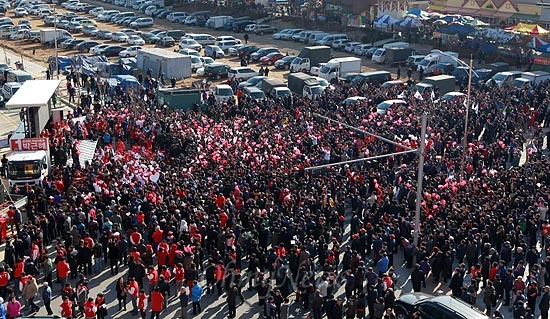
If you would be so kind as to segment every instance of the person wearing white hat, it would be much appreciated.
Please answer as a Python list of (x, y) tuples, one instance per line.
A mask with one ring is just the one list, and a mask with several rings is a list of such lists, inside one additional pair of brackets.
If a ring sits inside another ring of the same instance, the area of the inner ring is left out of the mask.
[(48, 283), (49, 282), (45, 282), (42, 284), (43, 288), (42, 295), (41, 295), (48, 315), (52, 315), (53, 313), (52, 309), (51, 308), (51, 303), (52, 293), (51, 288)]

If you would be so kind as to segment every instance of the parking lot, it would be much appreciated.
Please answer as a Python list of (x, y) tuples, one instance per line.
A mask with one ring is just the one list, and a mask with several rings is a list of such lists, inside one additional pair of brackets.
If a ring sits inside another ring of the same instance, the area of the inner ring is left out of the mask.
[[(132, 27), (102, 21), (95, 15), (75, 10), (68, 10), (58, 5), (55, 9), (55, 14), (64, 15), (65, 19), (76, 16), (85, 18), (85, 23), (91, 25), (95, 23), (99, 32), (97, 36), (92, 36), (80, 31), (82, 29), (71, 29), (71, 33), (75, 39), (83, 41), (92, 41), (106, 45), (119, 45), (123, 47), (130, 47), (131, 45), (122, 41), (124, 36), (131, 36), (136, 31), (132, 38), (143, 37), (151, 31), (156, 32), (178, 30), (184, 33), (194, 33), (209, 34), (214, 37), (227, 36), (232, 36), (244, 43), (244, 33), (235, 33), (230, 31), (218, 30), (196, 26), (190, 26), (168, 21), (167, 19), (154, 18), (154, 26), (141, 28), (134, 32)], [(55, 48), (27, 39), (25, 40), (11, 40), (5, 43), (9, 48), (30, 58), (45, 63), (50, 55), (55, 55)], [(260, 48), (275, 47), (284, 55), (293, 55), (298, 53), (306, 44), (292, 41), (274, 40), (271, 34), (260, 35), (249, 32), (248, 44), (256, 46)], [(37, 30), (53, 27), (45, 23), (45, 19), (34, 15), (15, 17), (13, 8), (5, 15), (12, 18), (16, 26), (22, 20), (28, 20), (33, 30)], [(67, 48), (65, 43), (59, 43), (58, 55), (63, 56), (71, 56), (84, 53), (89, 54), (89, 47), (83, 48), (80, 53), (72, 43)], [(94, 6), (100, 6), (107, 10), (118, 10), (122, 12), (135, 12), (136, 16), (148, 17), (145, 14), (131, 8), (126, 8), (105, 3), (92, 1), (87, 2)], [(363, 58), (363, 71), (369, 71), (382, 69), (394, 71), (394, 68), (375, 64), (369, 59)], [(232, 67), (240, 66), (241, 61), (237, 56), (228, 55), (216, 60)], [(270, 65), (270, 76), (285, 80), (288, 70), (278, 70)], [(175, 46), (165, 46), (160, 43), (153, 44), (147, 43), (142, 46), (146, 47), (160, 47), (169, 50), (179, 50), (178, 41), (175, 37)], [(178, 85), (191, 85), (192, 82), (203, 79), (203, 77), (194, 73), (192, 77), (178, 82)], [(107, 38), (108, 32), (121, 35), (120, 42)], [(291, 26), (278, 21), (270, 23), (278, 29)], [(349, 56), (350, 52), (332, 51), (335, 57)], [(259, 67), (256, 62), (251, 61), (250, 66), (257, 71)], [(70, 28), (65, 21), (56, 27)], [(116, 61), (120, 57), (116, 56), (109, 59)], [(200, 54), (204, 55), (205, 50), (201, 50)], [(83, 26), (85, 32), (87, 26)], [(213, 82), (217, 82), (214, 78)]]

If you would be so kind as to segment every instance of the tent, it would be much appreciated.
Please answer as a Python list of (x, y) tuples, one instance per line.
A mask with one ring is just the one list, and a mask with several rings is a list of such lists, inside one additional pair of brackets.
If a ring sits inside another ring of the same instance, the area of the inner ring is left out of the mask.
[(426, 20), (430, 18), (429, 14), (426, 12), (420, 9), (416, 8), (416, 9), (409, 10), (406, 14), (406, 16), (409, 16), (418, 18)]
[(378, 18), (373, 21), (374, 25), (378, 27), (384, 27), (389, 26), (395, 24), (398, 20), (388, 15), (384, 15)]
[(406, 17), (406, 18), (395, 23), (398, 25), (398, 26), (406, 28), (417, 27), (421, 26), (422, 24), (420, 21), (420, 19), (411, 17)]
[(117, 80), (122, 88), (125, 92), (129, 87), (131, 87), (137, 90), (137, 88), (138, 90), (140, 85), (138, 81), (134, 76), (128, 75), (116, 75), (112, 77)]
[(476, 30), (475, 28), (469, 25), (465, 25), (457, 23), (448, 26), (442, 27), (438, 30), (442, 33), (449, 34), (469, 34), (475, 32)]
[(530, 24), (520, 23), (514, 27), (509, 27), (504, 29), (507, 30), (511, 30), (522, 33), (533, 35), (539, 35), (546, 34), (550, 33), (550, 31), (547, 30), (543, 28), (536, 24)]
[(474, 27), (479, 27), (488, 26), (489, 24), (482, 21), (478, 19), (476, 19), (469, 21), (467, 24)]
[(550, 44), (546, 44), (538, 47), (535, 47), (535, 50), (541, 52), (550, 53)]
[(531, 47), (533, 48), (537, 48), (548, 44), (548, 43), (542, 40), (537, 37), (533, 37), (533, 39), (531, 41)]

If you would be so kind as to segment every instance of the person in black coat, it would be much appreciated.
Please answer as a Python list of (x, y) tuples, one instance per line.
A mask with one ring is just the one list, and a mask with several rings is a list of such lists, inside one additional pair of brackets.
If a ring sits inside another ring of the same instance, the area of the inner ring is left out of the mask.
[(507, 269), (505, 276), (502, 279), (503, 285), (504, 297), (505, 301), (504, 306), (509, 306), (510, 304), (510, 293), (512, 289), (514, 280), (514, 277), (511, 269)]
[(108, 258), (110, 262), (110, 267), (111, 275), (119, 274), (118, 273), (118, 262), (120, 254), (118, 244), (114, 238), (109, 240), (108, 247)]
[(452, 293), (452, 295), (456, 297), (460, 297), (462, 288), (463, 286), (463, 276), (458, 267), (457, 266), (454, 271), (449, 284), (449, 288), (451, 289)]
[(540, 311), (541, 311), (541, 319), (548, 319), (548, 315), (550, 308), (550, 286), (545, 286), (543, 289), (544, 293), (543, 293), (540, 301), (538, 306)]
[(425, 276), (424, 272), (420, 269), (420, 265), (417, 264), (414, 271), (411, 274), (411, 280), (413, 287), (413, 291), (416, 292), (421, 292), (421, 288), (422, 284), (425, 288), (426, 285), (425, 280)]

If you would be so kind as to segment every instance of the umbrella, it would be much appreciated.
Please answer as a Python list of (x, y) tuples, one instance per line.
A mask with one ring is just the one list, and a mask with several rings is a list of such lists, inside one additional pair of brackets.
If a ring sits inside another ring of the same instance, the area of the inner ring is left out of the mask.
[(537, 25), (528, 33), (532, 35), (537, 35), (546, 34), (550, 33), (550, 31), (547, 30), (543, 28), (538, 25)]
[(473, 19), (475, 20), (470, 21), (468, 24), (475, 27), (488, 26), (488, 24), (478, 19)]
[(439, 20), (435, 20), (433, 23), (436, 25), (444, 25), (448, 24), (447, 21), (440, 19)]

